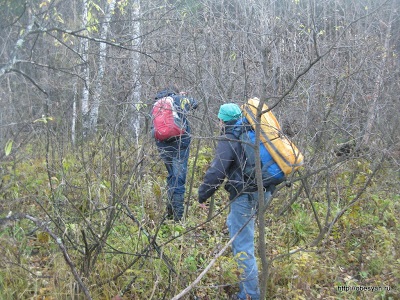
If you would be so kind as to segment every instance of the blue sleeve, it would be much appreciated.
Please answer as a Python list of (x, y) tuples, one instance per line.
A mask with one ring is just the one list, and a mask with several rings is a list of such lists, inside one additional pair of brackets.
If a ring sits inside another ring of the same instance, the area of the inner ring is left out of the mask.
[(189, 98), (190, 102), (191, 109), (197, 109), (198, 105), (198, 104), (197, 100), (193, 98)]
[(198, 102), (193, 98), (191, 98), (179, 95), (175, 95), (174, 98), (174, 102), (179, 111), (183, 113), (188, 113), (190, 110), (195, 109), (198, 107)]

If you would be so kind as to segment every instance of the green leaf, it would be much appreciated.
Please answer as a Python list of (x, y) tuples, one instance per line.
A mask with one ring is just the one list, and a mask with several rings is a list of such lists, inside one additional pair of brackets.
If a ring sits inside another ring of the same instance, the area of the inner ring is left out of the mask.
[(54, 118), (50, 116), (51, 117), (45, 117), (43, 114), (42, 117), (33, 121), (33, 123), (40, 122), (42, 122), (46, 124), (49, 121), (53, 121), (54, 119)]
[(7, 156), (11, 153), (13, 142), (10, 138), (6, 144), (5, 149), (5, 155)]

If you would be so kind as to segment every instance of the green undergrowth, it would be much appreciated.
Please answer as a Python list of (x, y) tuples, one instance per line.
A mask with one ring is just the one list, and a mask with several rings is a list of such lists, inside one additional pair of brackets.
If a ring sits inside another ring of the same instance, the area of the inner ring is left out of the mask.
[[(217, 258), (215, 263), (202, 278), (198, 278), (229, 240), (225, 222), (228, 211), (227, 194), (221, 190), (214, 197), (214, 217), (207, 223), (207, 212), (199, 208), (196, 201), (197, 188), (212, 157), (212, 148), (201, 148), (197, 159), (191, 156), (188, 171), (188, 205), (188, 216), (184, 222), (178, 223), (163, 219), (166, 198), (164, 184), (166, 173), (153, 148), (148, 149), (141, 165), (137, 164), (137, 156), (127, 151), (119, 151), (119, 157), (114, 160), (110, 159), (111, 150), (104, 146), (95, 145), (84, 157), (74, 154), (55, 155), (48, 160), (43, 156), (24, 153), (25, 159), (14, 158), (1, 163), (1, 183), (0, 187), (1, 219), (19, 214), (31, 216), (44, 222), (45, 228), (23, 217), (10, 218), (0, 223), (0, 299), (67, 299), (83, 297), (71, 270), (75, 269), (94, 299), (109, 299), (123, 291), (125, 299), (170, 299), (199, 279), (184, 299), (224, 299), (236, 292), (240, 272), (229, 248)], [(399, 299), (400, 267), (399, 219), (400, 209), (397, 172), (383, 168), (369, 181), (374, 168), (368, 161), (353, 160), (327, 173), (308, 178), (309, 193), (303, 192), (289, 205), (300, 186), (299, 182), (279, 191), (265, 215), (267, 225), (265, 229), (267, 256), (270, 264), (267, 288), (268, 299)], [(65, 252), (70, 257), (73, 267), (65, 261)], [(335, 216), (339, 216), (335, 223), (329, 228)], [(113, 223), (106, 223), (112, 214)], [(59, 241), (67, 250), (63, 253)]]

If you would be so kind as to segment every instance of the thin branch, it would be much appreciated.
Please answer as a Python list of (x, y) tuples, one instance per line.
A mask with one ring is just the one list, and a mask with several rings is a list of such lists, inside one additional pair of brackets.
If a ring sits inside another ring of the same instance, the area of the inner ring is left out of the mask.
[(14, 214), (10, 214), (5, 218), (0, 220), (0, 224), (12, 220), (16, 220), (24, 218), (29, 220), (33, 222), (40, 228), (51, 236), (58, 246), (61, 251), (68, 266), (69, 266), (74, 277), (87, 299), (92, 299), (88, 289), (80, 276), (77, 271), (74, 263), (70, 257), (66, 248), (62, 241), (62, 239), (56, 235), (48, 228), (47, 223), (32, 216), (18, 213)]
[(361, 196), (365, 191), (370, 184), (373, 178), (376, 174), (380, 168), (380, 167), (385, 160), (386, 158), (386, 153), (384, 153), (381, 158), (379, 162), (370, 175), (366, 181), (364, 185), (359, 191), (353, 200), (345, 207), (339, 212), (336, 215), (330, 224), (328, 230), (327, 229), (328, 237), (331, 232), (335, 223), (340, 219), (338, 218), (342, 217), (345, 212), (352, 207), (359, 201)]
[(165, 263), (169, 270), (173, 272), (174, 274), (178, 274), (175, 270), (172, 262), (171, 259), (167, 256), (161, 251), (161, 247), (157, 244), (155, 240), (156, 236), (152, 237), (150, 235), (133, 214), (126, 204), (120, 203), (121, 206), (125, 208), (126, 212), (125, 213), (130, 219), (136, 223), (138, 227), (143, 233), (147, 238), (149, 243), (159, 255), (159, 256)]
[(216, 262), (217, 260), (226, 250), (233, 242), (241, 232), (245, 226), (247, 226), (248, 222), (252, 219), (255, 214), (253, 213), (249, 218), (248, 220), (228, 242), (215, 256), (206, 267), (194, 281), (177, 295), (170, 299), (172, 300), (176, 300), (180, 299), (193, 289), (201, 280), (208, 272), (211, 268)]
[(303, 185), (305, 193), (306, 193), (307, 197), (308, 198), (313, 211), (314, 215), (316, 221), (320, 232), (324, 231), (323, 230), (322, 226), (317, 213), (313, 200), (310, 192), (309, 189), (308, 185), (306, 181), (306, 178), (302, 178), (301, 181)]
[(28, 75), (23, 72), (22, 71), (17, 69), (12, 68), (8, 71), (12, 71), (16, 73), (20, 74), (27, 79), (38, 89), (47, 96), (48, 96), (48, 94), (44, 89), (40, 87), (38, 83)]
[[(369, 13), (362, 16), (356, 20), (354, 20), (347, 25), (346, 27), (338, 37), (332, 44), (324, 53), (320, 54), (318, 50), (317, 45), (316, 35), (312, 36), (314, 37), (313, 42), (316, 58), (307, 65), (301, 72), (297, 74), (292, 83), (289, 87), (278, 99), (275, 103), (268, 107), (268, 109), (262, 112), (262, 114), (271, 110), (277, 106), (284, 99), (291, 93), (297, 84), (298, 80), (304, 75), (317, 63), (323, 58), (329, 54), (333, 49), (335, 49), (338, 42), (345, 34), (349, 29), (352, 26), (361, 20), (368, 17), (376, 12), (388, 2), (391, 0), (387, 0), (381, 5), (377, 8)], [(266, 99), (261, 99), (264, 100)]]

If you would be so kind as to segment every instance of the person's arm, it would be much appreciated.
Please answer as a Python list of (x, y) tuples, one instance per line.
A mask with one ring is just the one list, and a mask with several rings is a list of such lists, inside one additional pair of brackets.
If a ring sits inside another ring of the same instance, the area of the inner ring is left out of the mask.
[(211, 164), (204, 177), (203, 183), (200, 186), (198, 190), (198, 199), (199, 203), (203, 203), (214, 194), (219, 187), (223, 182), (227, 174), (229, 168), (234, 159), (234, 155), (233, 150), (228, 140), (220, 140), (217, 145), (216, 153), (214, 158)]
[(185, 92), (181, 92), (180, 94), (175, 96), (175, 99), (178, 100), (178, 103), (176, 103), (177, 105), (183, 113), (186, 113), (193, 109), (197, 109), (198, 105), (198, 104), (197, 100), (191, 97), (187, 97)]
[(197, 100), (193, 98), (189, 98), (190, 102), (190, 105), (191, 109), (196, 109), (198, 108), (198, 104)]

